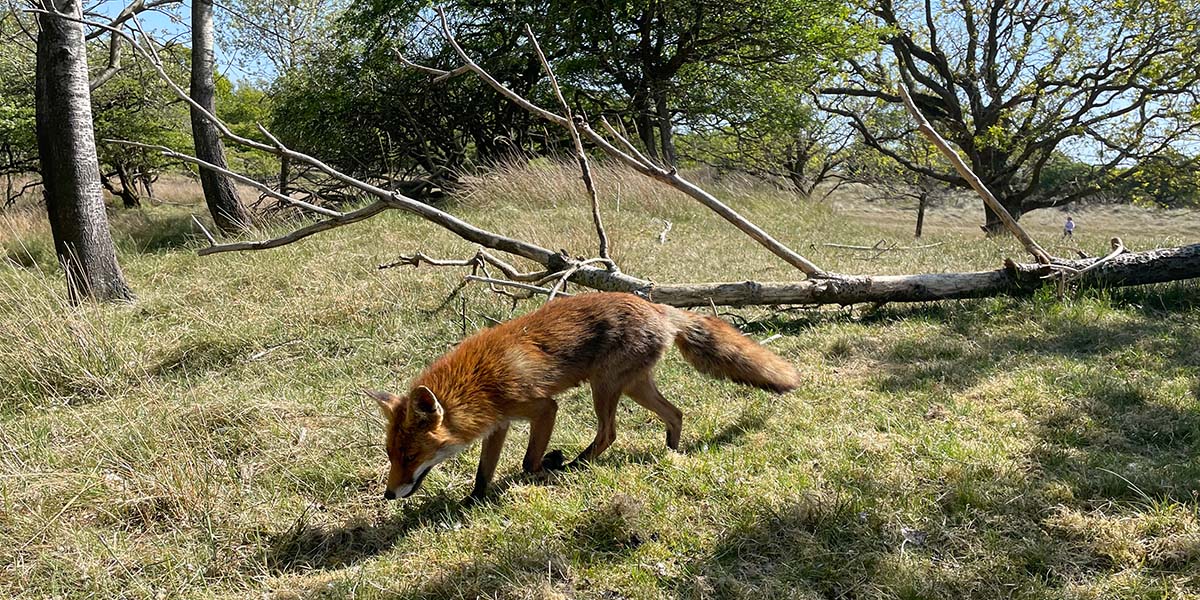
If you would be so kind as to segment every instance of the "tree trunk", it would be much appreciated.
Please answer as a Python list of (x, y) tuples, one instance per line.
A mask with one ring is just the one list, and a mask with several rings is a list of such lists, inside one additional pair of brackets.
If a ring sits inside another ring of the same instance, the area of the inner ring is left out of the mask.
[(121, 188), (118, 194), (122, 200), (125, 209), (141, 207), (136, 183), (127, 166), (119, 163), (116, 167), (116, 173), (121, 185)]
[[(191, 5), (192, 28), (191, 81), (190, 94), (193, 100), (215, 115), (213, 8), (212, 0), (194, 0)], [(241, 202), (233, 181), (214, 171), (202, 169), (200, 175), (204, 196), (214, 222), (220, 230), (226, 233), (237, 233), (247, 230), (251, 223), (250, 215)], [(227, 167), (223, 145), (219, 131), (195, 108), (191, 108), (191, 120), (196, 157), (223, 168)]]
[[(985, 216), (985, 223), (981, 228), (988, 237), (1006, 233), (1007, 229), (996, 213), (986, 206), (984, 206)], [(1010, 214), (1014, 221), (1018, 221), (1022, 215), (1021, 201), (1014, 201), (1007, 197), (998, 195), (997, 199), (1000, 203)]]
[[(66, 274), (70, 302), (77, 303), (89, 298), (100, 301), (132, 301), (134, 297), (119, 266), (105, 211), (93, 127), (88, 69), (83, 26), (79, 23), (49, 15), (38, 15), (39, 29), (36, 45), (36, 131), (45, 198), (57, 257)], [(47, 0), (46, 8), (78, 19), (83, 17), (79, 0)]]
[(659, 133), (659, 139), (662, 144), (662, 161), (670, 166), (676, 163), (676, 151), (674, 151), (674, 136), (673, 127), (671, 124), (671, 110), (667, 108), (666, 94), (658, 99)]
[(919, 239), (922, 235), (924, 218), (928, 200), (929, 192), (925, 191), (921, 191), (919, 198), (918, 213), (915, 228), (915, 233), (914, 238)]
[(640, 92), (632, 97), (633, 119), (638, 135), (647, 154), (650, 159), (657, 161), (659, 157), (659, 148), (656, 142), (654, 121), (648, 96)]
[(153, 187), (154, 178), (147, 172), (144, 171), (139, 174), (139, 178), (144, 188), (147, 198), (153, 202), (155, 198)]
[(655, 103), (657, 123), (657, 127), (661, 144), (661, 158), (667, 166), (676, 164), (676, 153), (673, 140), (673, 127), (665, 90), (660, 89), (656, 93)]

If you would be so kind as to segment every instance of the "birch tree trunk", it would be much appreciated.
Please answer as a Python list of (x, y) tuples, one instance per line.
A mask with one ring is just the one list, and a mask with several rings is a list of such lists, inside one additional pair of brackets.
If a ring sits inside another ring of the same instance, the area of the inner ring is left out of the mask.
[[(191, 4), (192, 34), (190, 93), (191, 98), (211, 113), (215, 114), (213, 9), (212, 0), (194, 0)], [(220, 230), (226, 233), (237, 233), (247, 230), (251, 223), (250, 215), (242, 204), (233, 181), (221, 174), (208, 169), (201, 169), (200, 174), (205, 199), (214, 222)], [(222, 168), (227, 168), (224, 149), (219, 131), (196, 108), (191, 107), (191, 121), (196, 157)]]
[[(84, 31), (80, 23), (48, 15), (38, 15), (39, 29), (36, 45), (36, 131), (45, 198), (57, 257), (66, 274), (69, 297), (73, 304), (88, 298), (99, 301), (132, 301), (134, 297), (118, 264), (105, 210), (94, 136)], [(80, 0), (46, 0), (46, 8), (78, 19), (83, 17)]]

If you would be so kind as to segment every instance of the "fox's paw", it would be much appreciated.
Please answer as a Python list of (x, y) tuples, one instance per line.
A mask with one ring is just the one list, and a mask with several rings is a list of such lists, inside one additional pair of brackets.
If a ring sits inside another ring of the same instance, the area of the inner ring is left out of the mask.
[(490, 499), (487, 493), (487, 490), (473, 489), (471, 493), (461, 501), (461, 506), (464, 508), (469, 508), (473, 506), (485, 503)]
[(563, 470), (565, 467), (565, 458), (563, 452), (560, 450), (554, 450), (544, 455), (542, 462), (542, 469), (545, 471), (552, 471)]

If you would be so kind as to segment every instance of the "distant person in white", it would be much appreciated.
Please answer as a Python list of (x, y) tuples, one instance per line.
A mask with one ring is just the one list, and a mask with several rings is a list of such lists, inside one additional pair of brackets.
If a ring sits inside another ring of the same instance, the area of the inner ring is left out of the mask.
[(1075, 224), (1072, 217), (1068, 216), (1064, 225), (1063, 235), (1063, 239), (1073, 239), (1073, 233), (1075, 229)]

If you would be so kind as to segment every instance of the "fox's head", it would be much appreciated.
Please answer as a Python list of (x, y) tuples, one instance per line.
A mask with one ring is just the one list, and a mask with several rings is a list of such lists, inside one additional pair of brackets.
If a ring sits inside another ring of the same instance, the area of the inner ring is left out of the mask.
[(452, 442), (443, 422), (444, 408), (432, 391), (423, 385), (404, 396), (396, 396), (385, 392), (373, 391), (366, 392), (378, 402), (386, 424), (385, 447), (390, 464), (384, 497), (388, 500), (407, 497), (417, 490), (425, 477), (433, 467), (461, 451), (463, 446)]

